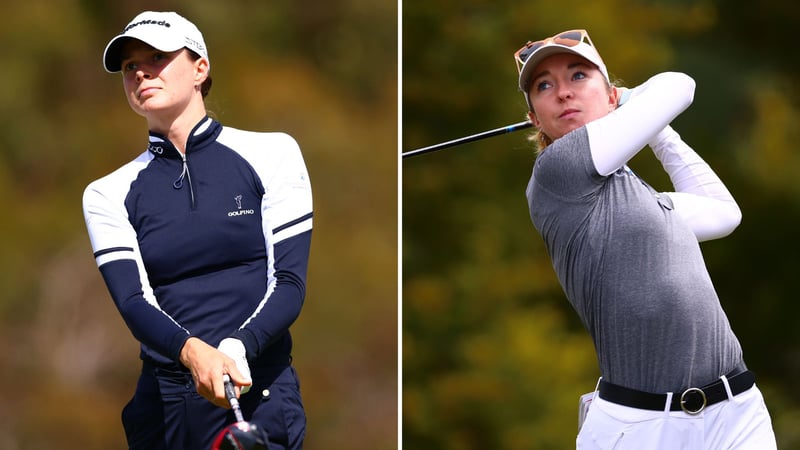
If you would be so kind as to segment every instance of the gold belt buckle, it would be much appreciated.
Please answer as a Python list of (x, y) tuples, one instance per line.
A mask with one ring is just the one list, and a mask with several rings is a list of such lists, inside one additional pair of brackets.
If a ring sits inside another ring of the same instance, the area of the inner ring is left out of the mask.
[[(681, 394), (680, 401), (680, 405), (682, 410), (686, 413), (690, 415), (696, 415), (703, 411), (707, 404), (707, 399), (705, 394), (702, 389), (698, 388), (689, 388)], [(686, 407), (687, 400), (686, 398), (687, 394), (694, 394), (698, 392), (703, 403), (696, 409), (690, 409)]]

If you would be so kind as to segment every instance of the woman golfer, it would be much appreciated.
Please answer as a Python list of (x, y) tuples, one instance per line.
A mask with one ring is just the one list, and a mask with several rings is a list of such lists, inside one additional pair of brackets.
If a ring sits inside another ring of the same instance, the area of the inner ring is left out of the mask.
[[(698, 242), (727, 236), (741, 221), (740, 209), (720, 179), (668, 124), (692, 103), (695, 82), (681, 73), (661, 73), (626, 93), (623, 105), (618, 106), (622, 90), (612, 86), (604, 63), (585, 30), (574, 30), (526, 45), (515, 54), (519, 71), (519, 85), (529, 105), (529, 119), (538, 130), (539, 152), (526, 193), (533, 223), (543, 239), (563, 289), (594, 341), (602, 378), (576, 442), (579, 449), (768, 449), (776, 447), (770, 417), (718, 298), (703, 259)], [(670, 178), (676, 192), (658, 193), (625, 165), (646, 145), (650, 146)]]
[(134, 160), (86, 187), (83, 200), (84, 215), (99, 270), (123, 319), (141, 346), (142, 371), (135, 394), (121, 414), (130, 449), (209, 449), (218, 431), (234, 421), (223, 390), (223, 375), (228, 373), (237, 387), (246, 420), (269, 433), (270, 449), (298, 449), (303, 445), (305, 418), (296, 374), (291, 365), (292, 340), (288, 329), (298, 316), (303, 303), (312, 225), (312, 201), (308, 175), (297, 143), (288, 134), (247, 132), (224, 126), (207, 115), (203, 99), (210, 86), (210, 61), (201, 31), (175, 12), (147, 12), (138, 15), (105, 47), (104, 66), (108, 72), (121, 72), (126, 99), (134, 112), (145, 118), (149, 131), (146, 150)]

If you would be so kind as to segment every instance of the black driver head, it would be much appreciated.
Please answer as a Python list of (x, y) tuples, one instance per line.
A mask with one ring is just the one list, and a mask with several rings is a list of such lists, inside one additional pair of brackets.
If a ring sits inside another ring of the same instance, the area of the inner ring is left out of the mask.
[(253, 424), (245, 422), (238, 422), (224, 428), (217, 436), (212, 446), (212, 450), (268, 450), (268, 437), (266, 431)]

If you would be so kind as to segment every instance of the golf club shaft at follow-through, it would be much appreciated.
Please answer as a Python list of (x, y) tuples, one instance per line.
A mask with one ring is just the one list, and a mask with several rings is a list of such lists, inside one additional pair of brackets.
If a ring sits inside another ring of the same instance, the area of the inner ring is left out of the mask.
[(532, 127), (532, 123), (528, 121), (522, 122), (495, 129), (438, 144), (402, 153), (402, 157), (405, 158), (431, 152), (440, 150), (454, 146), (471, 142), (494, 136), (508, 133)]

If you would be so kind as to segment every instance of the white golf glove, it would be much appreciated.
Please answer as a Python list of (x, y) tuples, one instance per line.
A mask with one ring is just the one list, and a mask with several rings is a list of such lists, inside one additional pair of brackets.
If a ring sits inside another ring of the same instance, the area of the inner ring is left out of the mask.
[[(251, 374), (248, 362), (246, 358), (246, 352), (243, 344), (239, 339), (233, 338), (225, 338), (219, 343), (218, 350), (235, 361), (237, 370), (246, 378), (252, 382)], [(250, 386), (242, 386), (241, 391), (241, 395), (249, 392)]]
[(623, 87), (617, 87), (617, 88), (619, 95), (618, 102), (618, 106), (621, 106), (628, 101), (632, 93), (632, 89), (627, 88)]

